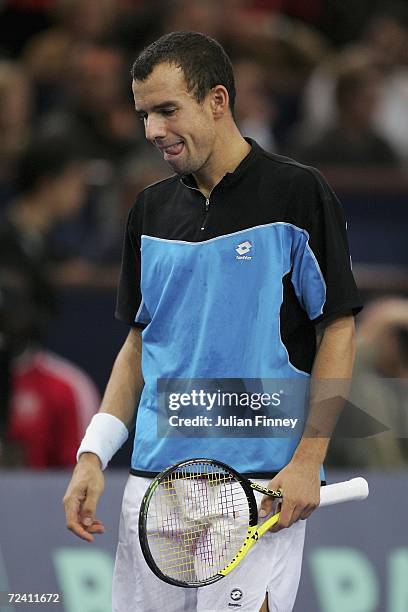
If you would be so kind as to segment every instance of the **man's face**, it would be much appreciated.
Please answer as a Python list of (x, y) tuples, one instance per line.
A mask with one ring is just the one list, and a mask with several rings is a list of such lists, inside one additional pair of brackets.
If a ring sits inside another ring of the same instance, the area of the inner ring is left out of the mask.
[(145, 81), (133, 81), (132, 86), (136, 110), (144, 122), (146, 138), (160, 150), (164, 159), (176, 173), (181, 175), (196, 173), (209, 163), (214, 146), (216, 133), (214, 120), (211, 108), (211, 91), (201, 104), (197, 102), (192, 92), (188, 92), (182, 70), (178, 67), (165, 63), (157, 65)]

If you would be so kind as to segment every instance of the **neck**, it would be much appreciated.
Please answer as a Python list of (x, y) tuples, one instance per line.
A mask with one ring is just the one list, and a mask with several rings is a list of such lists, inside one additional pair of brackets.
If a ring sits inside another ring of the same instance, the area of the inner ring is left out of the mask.
[(212, 190), (221, 180), (226, 174), (235, 170), (240, 163), (248, 154), (251, 148), (250, 144), (244, 139), (234, 124), (232, 130), (230, 129), (224, 136), (217, 139), (212, 153), (206, 163), (198, 172), (193, 175), (201, 192), (208, 198)]

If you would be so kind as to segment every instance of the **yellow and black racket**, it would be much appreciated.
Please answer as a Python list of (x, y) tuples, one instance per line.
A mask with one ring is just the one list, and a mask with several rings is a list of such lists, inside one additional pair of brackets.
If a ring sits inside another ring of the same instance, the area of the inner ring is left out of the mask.
[[(199, 587), (216, 582), (231, 572), (242, 560), (257, 540), (279, 520), (279, 512), (267, 518), (258, 525), (258, 513), (254, 490), (279, 499), (282, 494), (278, 491), (271, 491), (249, 480), (224, 463), (210, 459), (201, 458), (179, 462), (160, 473), (151, 483), (142, 501), (139, 518), (139, 537), (143, 554), (148, 565), (158, 577), (169, 584), (185, 587)], [(346, 501), (365, 499), (368, 494), (368, 483), (362, 478), (356, 478), (349, 481), (326, 486), (321, 489), (321, 506)]]

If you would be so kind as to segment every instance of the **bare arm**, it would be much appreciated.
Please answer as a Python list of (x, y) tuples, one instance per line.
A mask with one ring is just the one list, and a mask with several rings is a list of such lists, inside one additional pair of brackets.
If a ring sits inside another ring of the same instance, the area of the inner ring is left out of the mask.
[(351, 380), (355, 353), (355, 329), (353, 317), (344, 317), (335, 321), (327, 327), (323, 334), (313, 367), (311, 383), (311, 398), (310, 411), (306, 425), (304, 434), (294, 455), (294, 459), (300, 462), (306, 462), (310, 459), (321, 465), (324, 461), (332, 433), (344, 403), (336, 399), (347, 397)]
[[(346, 397), (352, 373), (355, 351), (355, 332), (354, 317), (346, 316), (335, 320), (325, 328), (314, 362), (311, 383), (311, 401), (309, 414), (303, 435), (291, 461), (269, 484), (269, 488), (282, 490), (284, 498), (282, 505), (280, 520), (274, 531), (289, 526), (300, 518), (307, 518), (319, 504), (320, 488), (320, 467), (325, 458), (331, 435), (342, 407), (342, 402), (334, 398), (339, 397)], [(262, 508), (268, 514), (271, 510), (271, 500), (263, 497)]]
[[(65, 511), (67, 528), (84, 540), (93, 541), (93, 533), (104, 533), (104, 526), (95, 517), (97, 504), (104, 488), (104, 477), (101, 468), (101, 463), (97, 455), (87, 452), (82, 454), (75, 468), (63, 500)], [(128, 335), (115, 361), (101, 405), (100, 412), (105, 412), (113, 415), (119, 419), (129, 428), (133, 422), (136, 409), (144, 383), (141, 371), (141, 356), (142, 344), (140, 330), (132, 329)]]
[(136, 408), (138, 404), (144, 383), (141, 370), (141, 361), (142, 345), (141, 334), (139, 330), (133, 328), (129, 333), (117, 357), (101, 403), (100, 412), (106, 412), (112, 414), (118, 418), (128, 427), (132, 425)]

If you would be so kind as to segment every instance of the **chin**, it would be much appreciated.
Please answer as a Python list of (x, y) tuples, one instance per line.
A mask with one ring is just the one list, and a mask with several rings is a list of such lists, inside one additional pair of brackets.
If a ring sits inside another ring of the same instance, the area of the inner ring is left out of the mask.
[(196, 173), (203, 165), (200, 163), (192, 163), (192, 160), (186, 159), (181, 159), (177, 161), (175, 159), (173, 163), (168, 162), (173, 171), (180, 176), (192, 174)]
[(181, 166), (175, 163), (173, 164), (168, 162), (168, 164), (172, 171), (181, 176), (185, 174), (188, 174), (188, 171), (184, 170)]
[(170, 166), (175, 173), (181, 176), (184, 175), (191, 174), (195, 170), (191, 170), (190, 167), (185, 164), (175, 162), (174, 164), (169, 163)]

